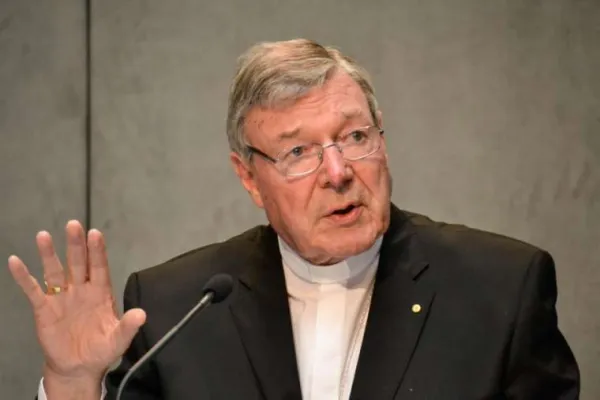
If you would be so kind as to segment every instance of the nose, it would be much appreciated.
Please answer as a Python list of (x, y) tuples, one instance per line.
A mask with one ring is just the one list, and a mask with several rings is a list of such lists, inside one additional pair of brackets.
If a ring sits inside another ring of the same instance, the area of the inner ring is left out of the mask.
[(330, 186), (338, 191), (347, 186), (353, 175), (352, 169), (348, 163), (343, 157), (339, 148), (334, 144), (325, 146), (323, 152), (323, 169), (320, 175), (322, 187)]

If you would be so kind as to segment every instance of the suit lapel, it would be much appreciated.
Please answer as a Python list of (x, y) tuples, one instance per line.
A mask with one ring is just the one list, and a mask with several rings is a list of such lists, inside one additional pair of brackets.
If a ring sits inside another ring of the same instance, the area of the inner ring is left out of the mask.
[(399, 387), (426, 322), (429, 311), (433, 304), (434, 291), (423, 282), (419, 282), (419, 277), (427, 269), (428, 265), (419, 247), (417, 239), (412, 235), (411, 224), (404, 213), (393, 207), (390, 228), (384, 237), (371, 307), (357, 366), (351, 397), (353, 399), (392, 399)]
[[(392, 206), (390, 227), (384, 236), (371, 306), (351, 394), (351, 399), (392, 399), (402, 380), (427, 319), (435, 294), (432, 288), (418, 279), (429, 266), (412, 231), (412, 225), (405, 213)], [(269, 227), (263, 230), (257, 239), (253, 255), (244, 261), (248, 265), (246, 273), (240, 276), (241, 285), (230, 305), (231, 312), (249, 360), (264, 397), (268, 400), (302, 400), (285, 279), (275, 232)]]
[(248, 262), (248, 271), (240, 277), (241, 285), (236, 297), (229, 306), (249, 360), (263, 394), (267, 400), (301, 400), (301, 390), (298, 374), (290, 313), (283, 269), (275, 232), (270, 227), (263, 230), (257, 241), (256, 252)]

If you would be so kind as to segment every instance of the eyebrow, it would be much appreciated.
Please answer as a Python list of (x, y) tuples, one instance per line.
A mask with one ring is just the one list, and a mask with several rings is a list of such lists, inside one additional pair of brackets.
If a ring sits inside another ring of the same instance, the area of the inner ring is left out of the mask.
[(281, 142), (287, 140), (292, 139), (298, 136), (300, 132), (300, 128), (299, 130), (298, 128), (291, 131), (285, 131), (278, 134), (276, 140), (277, 142)]
[(362, 110), (358, 108), (354, 108), (354, 109), (345, 110), (341, 110), (341, 112), (345, 119), (347, 120), (363, 116), (364, 114)]
[[(276, 140), (278, 143), (295, 138), (299, 135), (300, 131), (300, 127), (290, 131), (286, 131), (280, 132), (277, 136)], [(340, 111), (343, 116), (345, 120), (350, 120), (364, 115), (363, 111), (359, 108), (352, 108), (354, 109), (342, 110)]]

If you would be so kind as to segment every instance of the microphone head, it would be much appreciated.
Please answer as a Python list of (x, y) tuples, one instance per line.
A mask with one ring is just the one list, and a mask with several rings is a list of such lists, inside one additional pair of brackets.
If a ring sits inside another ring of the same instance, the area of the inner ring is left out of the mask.
[(213, 293), (212, 303), (217, 303), (222, 301), (227, 298), (232, 291), (233, 285), (233, 280), (231, 276), (227, 274), (216, 274), (210, 278), (203, 288), (203, 296), (209, 292)]

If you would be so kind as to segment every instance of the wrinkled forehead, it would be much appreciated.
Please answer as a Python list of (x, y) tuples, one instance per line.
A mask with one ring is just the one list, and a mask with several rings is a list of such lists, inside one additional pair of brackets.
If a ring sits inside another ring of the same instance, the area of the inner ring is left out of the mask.
[(269, 108), (263, 107), (253, 107), (248, 113), (245, 120), (245, 131), (248, 139), (255, 141), (278, 141), (294, 136), (314, 135), (318, 132), (325, 134), (334, 133), (352, 124), (358, 124), (367, 125), (373, 123), (366, 97), (358, 84), (346, 74), (337, 74), (321, 86), (315, 87), (298, 99)]

